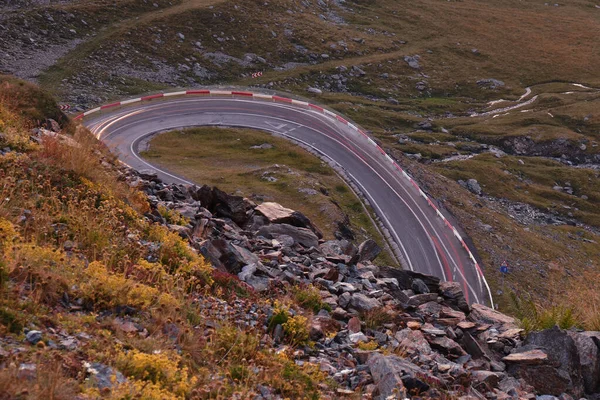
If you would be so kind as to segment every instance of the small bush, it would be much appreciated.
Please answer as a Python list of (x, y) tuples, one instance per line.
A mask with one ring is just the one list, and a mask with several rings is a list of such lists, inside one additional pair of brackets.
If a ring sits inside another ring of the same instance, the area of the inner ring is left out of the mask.
[(219, 295), (219, 297), (228, 298), (234, 295), (242, 297), (249, 297), (252, 293), (252, 288), (243, 282), (235, 275), (234, 275), (216, 269), (212, 271), (212, 288), (214, 293)]
[(393, 318), (389, 311), (384, 308), (376, 308), (371, 310), (363, 312), (360, 319), (365, 322), (365, 326), (370, 329), (376, 329), (380, 327), (384, 324), (389, 323), (393, 320)]
[(282, 325), (288, 321), (289, 317), (289, 309), (282, 303), (277, 300), (274, 303), (273, 312), (268, 322), (268, 330), (273, 331), (277, 325)]
[(556, 325), (563, 329), (569, 329), (573, 327), (580, 327), (581, 323), (576, 318), (572, 308), (561, 306), (555, 306), (544, 308), (536, 304), (532, 301), (519, 299), (514, 293), (511, 293), (511, 298), (515, 315), (519, 321), (521, 328), (529, 332), (552, 328)]
[(372, 351), (378, 348), (378, 343), (375, 341), (370, 341), (368, 342), (359, 342), (358, 345), (359, 349), (366, 351)]
[(134, 349), (126, 353), (120, 352), (117, 356), (116, 363), (120, 371), (127, 376), (139, 380), (151, 382), (161, 388), (170, 390), (174, 393), (180, 396), (185, 396), (191, 389), (195, 382), (195, 378), (190, 378), (186, 367), (180, 367), (181, 357), (173, 352), (163, 352), (152, 354), (143, 353)]
[(171, 210), (166, 207), (162, 205), (159, 205), (158, 210), (159, 214), (165, 219), (167, 223), (172, 224), (185, 226), (185, 225), (189, 224), (189, 220), (183, 216), (178, 212), (174, 210)]
[(217, 329), (214, 334), (211, 345), (214, 351), (218, 361), (222, 361), (227, 360), (233, 363), (239, 363), (243, 360), (248, 360), (253, 358), (257, 353), (259, 349), (259, 340), (255, 335), (247, 333), (231, 325), (226, 325)]
[(156, 288), (128, 279), (123, 276), (108, 271), (106, 267), (98, 262), (93, 262), (88, 267), (85, 272), (87, 279), (82, 285), (82, 294), (91, 301), (94, 306), (98, 308), (113, 307), (121, 305), (126, 305), (146, 309), (152, 306), (173, 309), (181, 304), (169, 293), (161, 292)]
[(309, 286), (305, 288), (295, 288), (293, 293), (296, 301), (299, 305), (308, 310), (313, 311), (316, 315), (322, 308), (330, 312), (332, 311), (331, 307), (327, 304), (322, 301), (319, 291), (313, 286)]
[(18, 316), (13, 312), (5, 308), (0, 308), (0, 323), (6, 327), (9, 332), (16, 334), (20, 334), (23, 329), (23, 325)]
[(286, 339), (292, 346), (296, 346), (304, 344), (308, 341), (309, 335), (308, 322), (307, 318), (301, 315), (297, 315), (290, 318), (284, 323), (282, 325), (285, 335)]

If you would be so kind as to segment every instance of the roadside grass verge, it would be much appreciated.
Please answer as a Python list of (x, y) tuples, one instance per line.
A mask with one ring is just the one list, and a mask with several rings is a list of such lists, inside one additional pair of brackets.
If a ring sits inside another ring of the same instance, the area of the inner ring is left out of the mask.
[[(257, 201), (276, 201), (286, 207), (300, 211), (323, 230), (326, 238), (332, 239), (339, 228), (338, 223), (348, 219), (358, 241), (367, 238), (372, 238), (381, 244), (385, 243), (363, 208), (361, 202), (332, 168), (312, 154), (287, 140), (259, 131), (248, 129), (233, 129), (213, 127), (204, 127), (169, 132), (158, 135), (151, 139), (148, 150), (140, 154), (148, 160), (197, 183), (217, 186), (223, 190), (243, 195)], [(383, 253), (377, 261), (391, 265), (396, 264), (388, 254)], [(268, 143), (272, 148), (250, 148)]]

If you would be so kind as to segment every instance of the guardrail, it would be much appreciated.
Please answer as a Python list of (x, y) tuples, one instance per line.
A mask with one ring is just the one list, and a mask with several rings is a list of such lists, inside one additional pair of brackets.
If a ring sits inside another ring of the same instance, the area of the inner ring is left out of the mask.
[(317, 105), (307, 102), (279, 96), (243, 91), (207, 90), (189, 90), (185, 91), (171, 92), (149, 95), (128, 100), (107, 104), (84, 112), (74, 117), (74, 120), (80, 120), (89, 115), (111, 108), (118, 107), (148, 100), (177, 96), (198, 95), (236, 96), (256, 98), (262, 100), (271, 100), (277, 102), (294, 105), (311, 109), (320, 112), (357, 132), (366, 138), (368, 142), (376, 148), (395, 168), (400, 174), (412, 184), (419, 193), (435, 211), (438, 216), (443, 220), (445, 225), (451, 230), (453, 234), (459, 241), (473, 263), (477, 273), (480, 278), (484, 283), (488, 292), (491, 307), (494, 308), (494, 306), (491, 290), (479, 265), (475, 257), (456, 228), (448, 220), (438, 208), (431, 199), (419, 186), (416, 182), (405, 170), (370, 137), (361, 129), (348, 121), (341, 116), (331, 111)]

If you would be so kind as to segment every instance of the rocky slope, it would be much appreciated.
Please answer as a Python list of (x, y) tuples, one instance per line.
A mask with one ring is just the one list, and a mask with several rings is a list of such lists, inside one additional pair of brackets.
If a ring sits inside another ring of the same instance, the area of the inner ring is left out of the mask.
[[(455, 396), (472, 396), (498, 399), (515, 398), (532, 398), (536, 395), (558, 396), (562, 399), (588, 397), (593, 399), (600, 389), (600, 332), (563, 331), (559, 327), (526, 335), (513, 318), (478, 304), (468, 306), (458, 284), (413, 272), (371, 264), (380, 249), (373, 241), (365, 241), (358, 246), (348, 241), (324, 241), (319, 239), (320, 233), (302, 214), (273, 203), (256, 204), (239, 196), (230, 196), (216, 188), (163, 185), (148, 171), (139, 176), (133, 173), (129, 178), (132, 185), (145, 189), (154, 210), (161, 208), (173, 210), (188, 218), (191, 224), (169, 226), (193, 244), (218, 269), (234, 275), (258, 292), (263, 293), (282, 287), (305, 285), (317, 287), (323, 303), (311, 320), (309, 334), (315, 345), (295, 353), (297, 363), (315, 363), (338, 383), (337, 395), (360, 393), (368, 398), (440, 397), (445, 393)], [(274, 325), (271, 345), (281, 346), (283, 331), (281, 325)], [(160, 223), (167, 223), (158, 211), (147, 216)]]

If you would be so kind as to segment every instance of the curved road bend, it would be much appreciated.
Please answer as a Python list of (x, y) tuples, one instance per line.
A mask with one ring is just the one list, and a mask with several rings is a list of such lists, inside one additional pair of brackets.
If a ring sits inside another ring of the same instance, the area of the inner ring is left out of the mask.
[(469, 303), (490, 303), (484, 280), (478, 272), (461, 244), (417, 190), (379, 152), (376, 147), (350, 128), (316, 111), (295, 106), (251, 99), (214, 97), (192, 97), (145, 103), (88, 117), (85, 122), (86, 126), (112, 149), (116, 151), (122, 161), (136, 169), (154, 169), (165, 182), (182, 183), (191, 183), (182, 178), (149, 164), (137, 154), (137, 147), (142, 139), (154, 133), (166, 130), (191, 126), (214, 125), (255, 128), (283, 136), (309, 146), (341, 166), (367, 198), (397, 244), (405, 268), (438, 277), (444, 280), (460, 282)]

